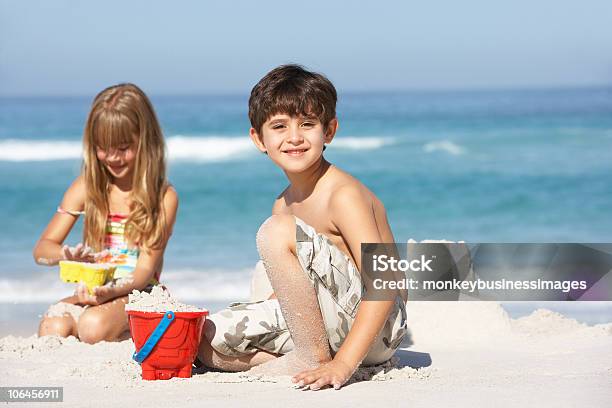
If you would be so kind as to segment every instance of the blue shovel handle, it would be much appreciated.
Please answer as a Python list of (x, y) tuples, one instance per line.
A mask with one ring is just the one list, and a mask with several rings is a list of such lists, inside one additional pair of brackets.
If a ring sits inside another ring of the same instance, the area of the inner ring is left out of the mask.
[(175, 315), (173, 311), (167, 311), (153, 332), (147, 340), (142, 348), (137, 352), (135, 351), (133, 355), (133, 359), (139, 363), (141, 363), (146, 359), (165, 332), (171, 323), (175, 319)]

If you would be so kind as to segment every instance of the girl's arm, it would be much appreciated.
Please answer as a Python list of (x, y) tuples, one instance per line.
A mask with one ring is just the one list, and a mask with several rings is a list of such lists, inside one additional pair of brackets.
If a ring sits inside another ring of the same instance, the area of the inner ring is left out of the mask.
[(175, 222), (178, 206), (178, 196), (174, 188), (169, 187), (164, 196), (164, 208), (166, 220), (166, 228), (167, 234), (165, 240), (160, 248), (147, 251), (141, 251), (133, 274), (132, 281), (123, 285), (112, 287), (105, 286), (94, 288), (94, 294), (98, 304), (103, 303), (109, 300), (129, 294), (135, 289), (140, 290), (144, 289), (149, 283), (157, 270), (162, 267), (163, 259), (163, 254)]
[[(52, 218), (36, 244), (33, 251), (33, 256), (36, 263), (42, 265), (56, 265), (61, 260), (67, 258), (66, 254), (67, 248), (62, 245), (78, 218), (78, 215), (56, 212)], [(74, 211), (83, 211), (86, 194), (85, 183), (80, 175), (71, 185), (64, 194), (60, 207), (65, 210)]]

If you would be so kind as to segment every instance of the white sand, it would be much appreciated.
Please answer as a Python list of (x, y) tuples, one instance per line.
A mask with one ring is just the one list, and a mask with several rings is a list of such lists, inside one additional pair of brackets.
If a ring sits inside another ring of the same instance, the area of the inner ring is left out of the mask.
[(87, 306), (80, 306), (69, 303), (63, 302), (59, 302), (51, 305), (48, 309), (46, 313), (47, 317), (62, 317), (66, 314), (72, 315), (72, 316), (77, 322), (81, 315), (85, 310)]
[(539, 310), (527, 317), (511, 320), (498, 304), (490, 302), (408, 302), (408, 310), (411, 333), (409, 341), (398, 351), (396, 360), (384, 367), (360, 370), (357, 380), (339, 390), (301, 391), (292, 388), (288, 378), (254, 377), (238, 374), (208, 372), (191, 378), (147, 382), (140, 380), (139, 365), (131, 360), (133, 349), (131, 341), (86, 345), (73, 338), (35, 337), (22, 338), (10, 336), (0, 339), (0, 386), (64, 386), (64, 402), (61, 407), (100, 406), (169, 406), (192, 407), (208, 406), (227, 407), (314, 406), (435, 407), (439, 406), (500, 407), (584, 406), (595, 407), (612, 406), (612, 323), (588, 326), (546, 310)]
[(205, 310), (194, 306), (185, 304), (170, 296), (170, 294), (162, 285), (157, 285), (152, 288), (150, 293), (133, 290), (128, 296), (128, 302), (125, 307), (126, 312), (132, 310), (134, 311), (155, 312), (165, 313), (166, 311), (183, 312), (199, 312)]

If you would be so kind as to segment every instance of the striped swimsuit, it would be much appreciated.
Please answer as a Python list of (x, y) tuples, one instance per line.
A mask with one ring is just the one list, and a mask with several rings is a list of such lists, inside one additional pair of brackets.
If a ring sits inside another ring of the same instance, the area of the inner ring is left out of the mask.
[[(114, 276), (115, 279), (130, 277), (136, 266), (139, 253), (138, 248), (129, 248), (125, 236), (125, 223), (128, 217), (121, 214), (108, 214), (104, 244), (105, 249), (110, 253), (111, 257), (108, 262), (117, 266)], [(159, 275), (154, 278), (158, 279)]]

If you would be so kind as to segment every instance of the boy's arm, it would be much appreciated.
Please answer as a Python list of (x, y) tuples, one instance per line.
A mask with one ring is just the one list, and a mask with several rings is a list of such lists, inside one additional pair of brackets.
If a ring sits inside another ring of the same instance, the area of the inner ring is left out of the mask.
[[(293, 381), (309, 384), (311, 389), (318, 389), (326, 385), (332, 385), (337, 388), (347, 381), (367, 354), (375, 339), (382, 329), (388, 316), (394, 305), (394, 301), (372, 301), (362, 300), (358, 308), (354, 323), (345, 340), (332, 361), (314, 370), (307, 370), (295, 376)], [(347, 244), (360, 270), (361, 270), (361, 243), (378, 243), (382, 241), (377, 225), (371, 201), (364, 193), (353, 187), (345, 187), (336, 193), (330, 204), (331, 213), (335, 224)]]

